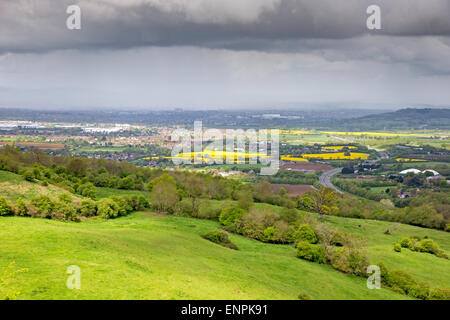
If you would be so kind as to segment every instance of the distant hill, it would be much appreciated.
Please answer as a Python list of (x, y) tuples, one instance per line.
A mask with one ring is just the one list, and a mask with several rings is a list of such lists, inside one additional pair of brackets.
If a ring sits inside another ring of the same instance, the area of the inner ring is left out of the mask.
[(339, 121), (340, 129), (357, 130), (373, 130), (396, 129), (450, 129), (450, 109), (430, 109), (432, 108), (420, 109), (407, 108), (392, 112), (388, 112), (379, 114), (369, 115), (361, 117)]

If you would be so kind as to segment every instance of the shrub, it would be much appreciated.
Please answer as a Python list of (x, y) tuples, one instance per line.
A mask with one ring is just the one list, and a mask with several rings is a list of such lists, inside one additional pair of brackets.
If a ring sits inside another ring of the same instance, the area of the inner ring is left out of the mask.
[(201, 219), (204, 219), (217, 220), (221, 212), (221, 207), (214, 207), (210, 205), (206, 202), (202, 202), (199, 206), (197, 217)]
[(307, 242), (313, 244), (317, 243), (319, 239), (318, 238), (315, 232), (310, 225), (306, 224), (302, 224), (302, 226), (301, 224), (295, 233), (294, 232), (294, 237), (298, 240)]
[(35, 177), (32, 171), (30, 170), (25, 170), (22, 174), (22, 175), (26, 181), (32, 182), (36, 181), (34, 179)]
[(349, 235), (339, 231), (336, 231), (332, 237), (331, 239), (331, 243), (330, 244), (334, 246), (344, 246), (348, 245), (351, 241), (351, 239), (349, 239)]
[(424, 300), (427, 299), (430, 290), (428, 284), (422, 282), (410, 287), (409, 290), (409, 295), (418, 299)]
[(298, 299), (301, 300), (312, 300), (311, 296), (307, 295), (309, 294), (303, 293), (301, 293), (298, 295)]
[(56, 203), (56, 208), (51, 214), (52, 219), (70, 221), (79, 221), (79, 217), (77, 216), (75, 208), (72, 205), (64, 203)]
[(234, 250), (238, 250), (238, 247), (233, 243), (229, 240), (228, 233), (222, 230), (216, 230), (208, 233), (202, 236), (203, 238), (212, 242), (220, 245)]
[(301, 241), (297, 243), (297, 257), (301, 258), (302, 259), (314, 262), (322, 263), (326, 263), (325, 250), (323, 246), (324, 245), (315, 245), (310, 243), (306, 241)]
[(109, 198), (105, 198), (100, 200), (99, 200), (97, 204), (97, 214), (104, 219), (108, 219), (116, 217), (119, 215), (119, 205), (113, 200)]
[(16, 202), (15, 211), (14, 209), (14, 214), (18, 216), (27, 216), (29, 215), (27, 206), (23, 198), (19, 198)]
[(5, 198), (1, 197), (0, 198), (0, 216), (4, 216), (11, 215), (13, 213), (11, 208), (6, 201)]
[(292, 208), (283, 208), (281, 211), (280, 216), (282, 220), (287, 222), (288, 223), (292, 223), (296, 221), (299, 216), (299, 215), (296, 209)]
[(431, 239), (424, 239), (420, 241), (419, 246), (418, 248), (420, 252), (425, 252), (434, 254), (438, 254), (439, 252), (439, 248), (437, 244)]
[(177, 213), (176, 215), (187, 216), (192, 216), (193, 212), (192, 211), (192, 204), (190, 200), (186, 198), (185, 198), (181, 200), (178, 205), (179, 211), (178, 215)]
[(401, 247), (404, 248), (411, 248), (411, 241), (410, 239), (405, 237), (406, 238), (403, 238), (400, 242)]
[(327, 256), (329, 260), (332, 267), (336, 269), (345, 273), (352, 273), (358, 275), (365, 276), (366, 274), (367, 266), (369, 265), (368, 260), (366, 253), (359, 249), (354, 248), (342, 247), (327, 247)]
[(394, 251), (397, 252), (401, 252), (401, 248), (402, 248), (400, 244), (396, 243), (395, 245), (394, 243)]
[(276, 241), (278, 239), (277, 236), (277, 231), (275, 228), (271, 226), (272, 227), (267, 227), (263, 232), (263, 241), (270, 242)]
[(120, 216), (124, 216), (127, 215), (133, 211), (132, 203), (130, 198), (126, 196), (112, 196), (111, 198), (118, 206), (118, 213)]
[(234, 207), (227, 207), (229, 208), (224, 208), (221, 212), (219, 218), (219, 222), (225, 226), (229, 226), (234, 224), (239, 221), (246, 212), (246, 211), (240, 208)]
[(416, 282), (413, 278), (408, 272), (400, 270), (394, 270), (389, 272), (389, 280), (388, 285), (391, 287), (397, 287), (401, 289), (407, 294), (409, 293), (409, 292), (412, 288), (417, 286)]
[(89, 182), (81, 185), (77, 188), (77, 192), (81, 195), (88, 198), (95, 199), (97, 195), (97, 191), (95, 186), (91, 183)]
[(86, 199), (82, 201), (79, 208), (78, 209), (79, 214), (85, 217), (95, 216), (97, 213), (97, 207), (95, 201), (94, 201), (90, 199)]
[(51, 217), (51, 213), (53, 212), (55, 208), (55, 204), (53, 202), (49, 197), (44, 195), (39, 195), (41, 196), (32, 199), (32, 204), (37, 208), (39, 213), (44, 217), (46, 218), (50, 218)]
[(251, 238), (260, 240), (265, 242), (264, 234), (264, 230), (270, 227), (275, 227), (278, 218), (278, 214), (274, 212), (271, 208), (262, 208), (260, 209), (252, 208), (248, 214), (243, 215), (241, 220), (236, 224), (238, 231), (244, 235)]
[(384, 263), (380, 262), (377, 264), (380, 268), (381, 283), (385, 285), (389, 286), (390, 281), (389, 276), (389, 272), (387, 268)]
[(446, 288), (432, 288), (429, 293), (428, 300), (450, 300), (450, 289)]

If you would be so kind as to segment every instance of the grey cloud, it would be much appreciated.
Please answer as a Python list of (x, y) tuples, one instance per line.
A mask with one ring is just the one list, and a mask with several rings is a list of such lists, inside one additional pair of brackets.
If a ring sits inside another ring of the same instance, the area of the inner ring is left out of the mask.
[[(190, 45), (214, 48), (227, 48), (235, 50), (255, 49), (260, 50), (283, 50), (287, 47), (293, 47), (300, 39), (345, 39), (370, 34), (397, 36), (450, 35), (450, 2), (446, 0), (314, 0), (254, 0), (248, 1), (236, 0), (72, 0), (3, 0), (0, 4), (0, 51), (20, 52), (65, 49), (124, 48), (142, 46), (163, 46)], [(82, 12), (82, 31), (70, 31), (65, 28), (66, 12), (67, 6), (76, 3), (81, 6)], [(382, 30), (374, 32), (366, 29), (366, 8), (373, 3), (379, 5), (382, 10)], [(280, 44), (274, 48), (275, 39)]]

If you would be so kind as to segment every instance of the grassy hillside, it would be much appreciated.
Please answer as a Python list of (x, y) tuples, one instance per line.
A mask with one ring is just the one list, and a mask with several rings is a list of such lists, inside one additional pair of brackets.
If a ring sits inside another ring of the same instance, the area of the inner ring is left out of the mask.
[[(448, 274), (450, 271), (450, 260), (437, 257), (431, 254), (426, 253), (414, 252), (408, 249), (404, 249), (399, 253), (393, 250), (394, 244), (400, 242), (402, 238), (416, 236), (422, 238), (427, 237), (433, 239), (439, 246), (443, 250), (450, 255), (450, 233), (433, 229), (423, 228), (404, 224), (372, 220), (347, 218), (335, 216), (325, 216), (325, 222), (339, 230), (361, 239), (365, 242), (371, 263), (376, 264), (381, 261), (390, 269), (399, 269), (407, 271), (413, 275), (417, 280), (429, 282), (430, 286), (437, 286), (450, 287), (450, 278)], [(254, 205), (259, 208), (270, 207), (278, 212), (281, 211), (281, 207), (273, 206), (268, 204), (258, 203)], [(385, 234), (386, 229), (390, 230), (391, 234)]]
[(21, 197), (29, 199), (41, 195), (45, 195), (51, 198), (56, 199), (59, 195), (63, 193), (69, 195), (73, 198), (82, 198), (79, 196), (74, 194), (54, 185), (43, 186), (37, 183), (32, 183), (27, 181), (20, 175), (15, 174), (10, 172), (0, 170), (0, 196), (1, 196), (9, 200), (14, 201)]
[[(309, 295), (314, 299), (405, 299), (409, 297), (386, 290), (368, 290), (364, 278), (341, 273), (327, 265), (321, 265), (296, 258), (294, 247), (287, 245), (266, 244), (231, 233), (230, 238), (241, 250), (236, 251), (225, 248), (204, 239), (200, 236), (221, 226), (217, 222), (197, 219), (158, 215), (146, 212), (136, 212), (129, 216), (108, 220), (92, 217), (79, 223), (24, 217), (0, 217), (0, 273), (10, 262), (15, 261), (17, 268), (29, 268), (28, 272), (20, 274), (7, 284), (7, 290), (22, 292), (17, 298), (28, 299), (296, 299), (300, 293)], [(430, 254), (414, 252), (404, 248), (400, 253), (393, 251), (393, 245), (405, 237), (418, 236), (432, 238), (448, 255), (450, 251), (450, 233), (388, 222), (327, 216), (325, 222), (340, 230), (365, 240), (371, 263), (383, 262), (389, 270), (402, 269), (412, 274), (416, 280), (425, 281), (432, 287), (450, 287), (450, 261)], [(29, 198), (41, 194), (56, 198), (67, 191), (53, 185), (44, 186), (26, 181), (19, 175), (0, 171), (0, 195), (12, 200), (22, 196)], [(82, 273), (82, 290), (74, 291), (66, 289), (66, 268), (71, 265), (80, 266)], [(148, 198), (149, 192), (98, 188), (97, 199), (116, 195), (142, 195)], [(222, 201), (202, 200), (207, 202), (209, 207), (220, 209), (232, 200)], [(255, 203), (256, 208), (270, 207), (279, 213), (283, 208), (263, 203)], [(384, 234), (388, 228), (391, 234)]]
[[(284, 245), (265, 244), (232, 234), (230, 239), (239, 247), (240, 251), (230, 250), (203, 239), (199, 236), (218, 227), (216, 222), (169, 216), (159, 216), (139, 212), (114, 220), (95, 220), (79, 223), (16, 217), (0, 217), (0, 224), (0, 267), (4, 267), (14, 260), (18, 268), (29, 268), (28, 272), (19, 275), (8, 285), (8, 289), (22, 291), (18, 298), (29, 299), (296, 299), (299, 293), (306, 293), (314, 299), (402, 299), (406, 297), (387, 290), (368, 290), (364, 278), (343, 274), (327, 266), (296, 259), (294, 248)], [(82, 276), (81, 290), (67, 290), (66, 285), (66, 267), (75, 264), (81, 268)]]
[(443, 129), (450, 129), (450, 109), (433, 109), (429, 108), (419, 109), (407, 108), (392, 112), (370, 115), (358, 118), (345, 120), (341, 121), (340, 128), (364, 130), (384, 130), (385, 128), (394, 129), (432, 129), (436, 128)]
[[(418, 280), (427, 282), (432, 286), (450, 287), (450, 260), (437, 257), (431, 254), (426, 253), (414, 252), (408, 249), (403, 249), (400, 253), (393, 251), (393, 245), (405, 237), (417, 236), (423, 238), (426, 236), (434, 240), (439, 246), (443, 250), (448, 254), (450, 253), (450, 233), (442, 231), (382, 221), (344, 218), (331, 216), (325, 218), (331, 225), (342, 231), (350, 233), (354, 236), (366, 240), (369, 255), (371, 263), (384, 262), (389, 269), (399, 269), (408, 271)], [(391, 231), (390, 235), (384, 234), (387, 229)]]

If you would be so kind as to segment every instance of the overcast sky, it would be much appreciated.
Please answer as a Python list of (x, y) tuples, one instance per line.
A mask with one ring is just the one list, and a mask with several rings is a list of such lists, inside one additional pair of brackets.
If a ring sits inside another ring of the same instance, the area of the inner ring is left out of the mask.
[[(450, 106), (450, 0), (65, 0), (0, 0), (0, 107), (69, 109), (82, 108), (165, 109), (169, 108), (216, 109), (311, 107), (321, 105), (362, 108), (369, 107), (395, 108), (422, 105)], [(66, 7), (75, 3), (81, 7), (81, 30), (67, 30), (66, 25)], [(382, 30), (366, 29), (367, 7), (373, 4), (380, 5)]]

